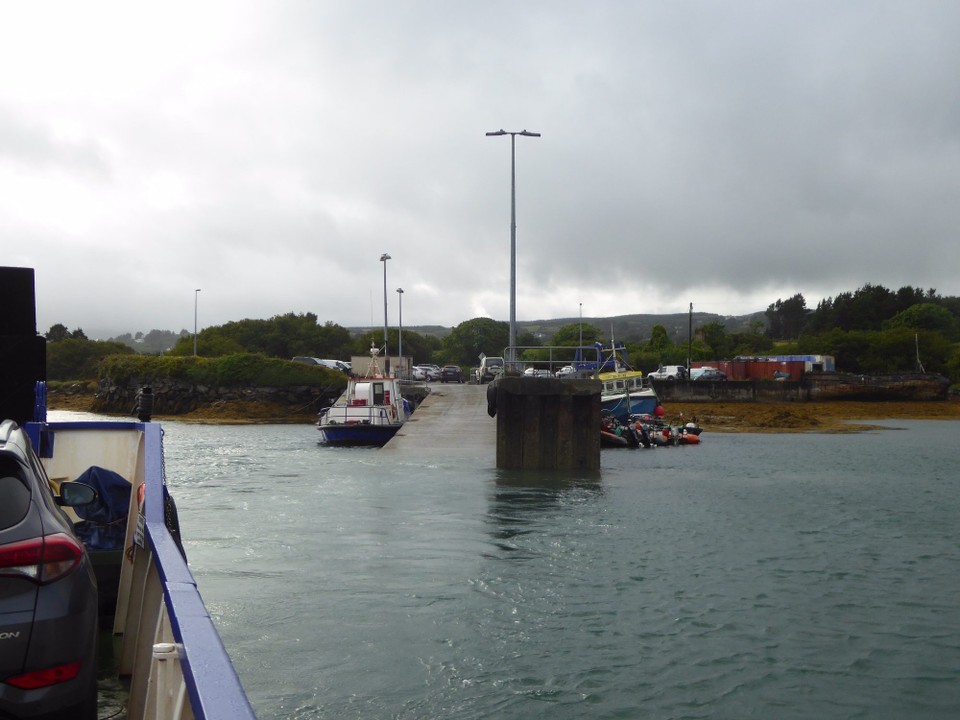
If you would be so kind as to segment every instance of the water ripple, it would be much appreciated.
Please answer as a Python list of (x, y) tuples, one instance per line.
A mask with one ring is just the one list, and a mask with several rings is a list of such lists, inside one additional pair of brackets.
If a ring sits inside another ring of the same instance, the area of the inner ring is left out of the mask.
[(955, 531), (960, 499), (954, 424), (905, 424), (899, 449), (924, 439), (923, 461), (890, 449), (886, 436), (711, 436), (694, 452), (604, 453), (602, 478), (580, 480), (456, 465), (437, 458), (394, 465), (384, 454), (317, 447), (314, 428), (173, 428), (167, 433), (168, 473), (175, 487), (189, 560), (261, 720), (328, 718), (741, 718), (960, 718), (960, 618), (955, 610), (960, 587), (960, 550)]

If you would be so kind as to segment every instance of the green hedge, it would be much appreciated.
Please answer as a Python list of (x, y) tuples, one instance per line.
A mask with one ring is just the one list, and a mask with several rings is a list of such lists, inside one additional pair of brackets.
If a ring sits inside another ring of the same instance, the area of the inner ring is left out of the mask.
[(131, 385), (148, 381), (171, 380), (190, 384), (224, 387), (242, 386), (263, 387), (314, 386), (326, 387), (333, 386), (346, 387), (346, 377), (342, 373), (322, 367), (251, 354), (235, 354), (215, 358), (197, 357), (122, 355), (108, 356), (101, 361), (99, 368), (99, 378), (109, 378), (117, 385)]

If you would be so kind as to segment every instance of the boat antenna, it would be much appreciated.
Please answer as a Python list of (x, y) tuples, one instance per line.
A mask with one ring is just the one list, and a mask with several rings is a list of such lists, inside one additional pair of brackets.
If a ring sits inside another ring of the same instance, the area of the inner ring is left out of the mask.
[(369, 353), (370, 351), (371, 359), (367, 374), (368, 377), (384, 377), (378, 363), (378, 357), (381, 349), (377, 347), (372, 339)]
[(611, 333), (610, 331), (611, 339), (611, 354), (610, 358), (613, 362), (615, 372), (619, 372), (630, 368), (625, 361), (622, 365), (617, 351), (614, 333), (614, 326), (611, 319)]

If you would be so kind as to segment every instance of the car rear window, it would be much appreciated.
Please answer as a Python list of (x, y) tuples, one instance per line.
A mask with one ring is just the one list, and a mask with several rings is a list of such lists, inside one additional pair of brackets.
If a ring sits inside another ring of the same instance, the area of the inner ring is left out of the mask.
[(25, 516), (30, 504), (31, 492), (20, 477), (9, 474), (6, 470), (0, 469), (0, 531), (18, 524)]

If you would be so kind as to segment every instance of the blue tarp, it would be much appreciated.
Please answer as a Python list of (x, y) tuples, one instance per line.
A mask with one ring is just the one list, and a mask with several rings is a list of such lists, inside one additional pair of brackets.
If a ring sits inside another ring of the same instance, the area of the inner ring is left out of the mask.
[(89, 485), (97, 491), (98, 498), (91, 504), (74, 508), (77, 514), (83, 521), (76, 524), (76, 533), (89, 549), (109, 550), (122, 549), (124, 544), (131, 489), (131, 484), (118, 473), (93, 465), (75, 480)]

